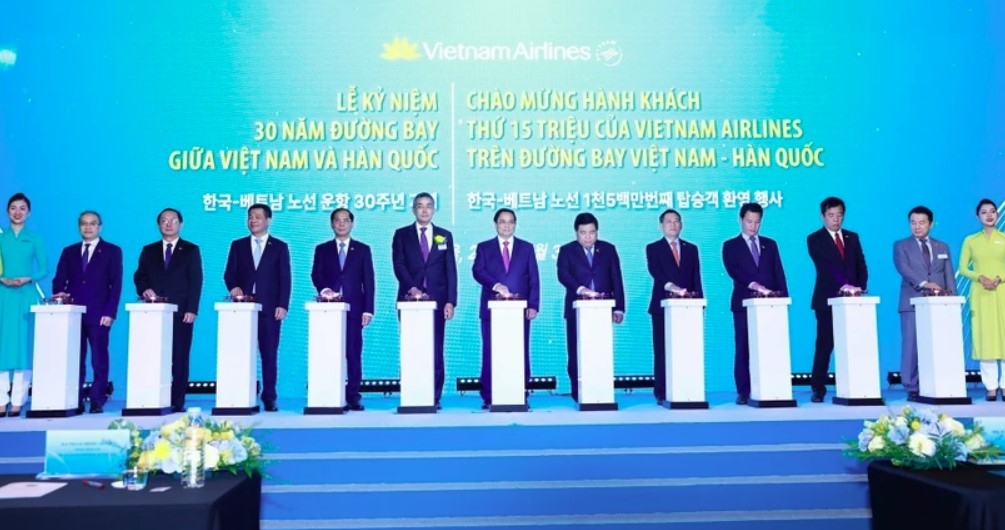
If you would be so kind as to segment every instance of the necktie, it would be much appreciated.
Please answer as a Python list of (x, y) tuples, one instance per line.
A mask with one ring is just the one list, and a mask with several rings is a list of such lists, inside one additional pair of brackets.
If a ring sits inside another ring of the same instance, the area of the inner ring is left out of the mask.
[(427, 227), (420, 227), (420, 248), (424, 262), (428, 259), (430, 249), (429, 244), (426, 238), (426, 233)]
[(508, 273), (510, 264), (510, 257), (511, 259), (509, 248), (509, 241), (504, 241), (503, 244), (502, 258), (505, 271)]
[(675, 261), (678, 266), (680, 265), (680, 256), (678, 248), (678, 243), (676, 240), (671, 243), (671, 248), (673, 256)]
[(344, 269), (346, 259), (345, 242), (339, 242), (339, 250), (338, 254), (340, 269)]
[(255, 246), (253, 255), (254, 265), (257, 271), (262, 255), (263, 251), (262, 246), (262, 240), (257, 238), (255, 240)]
[(928, 238), (919, 239), (920, 243), (924, 261), (926, 268), (930, 266), (931, 262), (931, 252), (928, 245)]
[[(592, 270), (594, 258), (594, 251), (593, 247), (587, 248), (587, 254), (588, 264)], [(595, 290), (595, 283), (592, 278), (592, 274), (591, 272), (590, 290)]]
[(89, 262), (89, 250), (91, 243), (84, 243), (83, 252), (81, 256), (81, 263), (82, 271), (86, 273), (87, 266)]
[(846, 258), (845, 257), (845, 249), (839, 232), (836, 232), (834, 236), (836, 245), (839, 253), (842, 259)]
[(749, 240), (750, 244), (750, 249), (755, 265), (755, 266), (759, 266), (759, 262), (760, 256), (759, 247), (757, 243), (757, 238), (752, 236)]
[(164, 263), (165, 271), (169, 266), (172, 255), (172, 250), (173, 244), (167, 242), (164, 257)]

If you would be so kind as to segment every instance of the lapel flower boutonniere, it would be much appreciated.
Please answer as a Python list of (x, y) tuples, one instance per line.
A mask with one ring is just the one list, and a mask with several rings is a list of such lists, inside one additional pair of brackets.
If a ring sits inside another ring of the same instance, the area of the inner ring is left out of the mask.
[(446, 238), (442, 235), (435, 235), (433, 239), (433, 240), (436, 244), (441, 245), (445, 243), (446, 242)]

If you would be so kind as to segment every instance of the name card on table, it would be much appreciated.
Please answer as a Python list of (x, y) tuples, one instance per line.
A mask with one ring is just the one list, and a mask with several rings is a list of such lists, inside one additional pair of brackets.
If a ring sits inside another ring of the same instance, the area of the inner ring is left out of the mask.
[(44, 471), (38, 475), (38, 479), (93, 478), (117, 478), (125, 468), (130, 447), (130, 431), (126, 429), (114, 429), (112, 430), (59, 430), (47, 431), (45, 444)]
[[(989, 444), (994, 445), (1005, 451), (1005, 417), (994, 416), (990, 417), (973, 417), (974, 424), (979, 424), (984, 430), (983, 437)], [(997, 459), (981, 462), (979, 464), (987, 465), (998, 464), (1005, 464), (1005, 457), (1001, 457)]]

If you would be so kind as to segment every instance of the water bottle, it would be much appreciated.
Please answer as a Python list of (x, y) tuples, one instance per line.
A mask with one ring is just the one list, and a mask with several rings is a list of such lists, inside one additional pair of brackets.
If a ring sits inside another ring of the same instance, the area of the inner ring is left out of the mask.
[(185, 431), (185, 436), (183, 444), (181, 481), (183, 488), (203, 488), (205, 480), (203, 427), (205, 427), (205, 422), (201, 415), (201, 408), (193, 407), (187, 410), (189, 425)]

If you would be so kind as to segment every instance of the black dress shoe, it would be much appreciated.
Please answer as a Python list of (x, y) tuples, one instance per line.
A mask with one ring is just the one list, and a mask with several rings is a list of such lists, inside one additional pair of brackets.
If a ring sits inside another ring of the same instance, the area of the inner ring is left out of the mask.
[(104, 412), (103, 410), (103, 406), (100, 404), (95, 403), (91, 403), (90, 407), (89, 412), (93, 414), (100, 414)]
[(825, 392), (818, 391), (814, 391), (811, 398), (811, 401), (815, 403), (822, 403), (826, 394)]
[(358, 402), (349, 403), (344, 407), (344, 411), (361, 411), (365, 410), (364, 406)]
[(267, 412), (276, 412), (279, 410), (275, 402), (273, 401), (264, 401), (263, 404), (263, 409)]
[(917, 402), (919, 397), (919, 392), (917, 391), (908, 391), (907, 396), (907, 401), (912, 402)]
[(661, 398), (657, 398), (656, 401), (657, 405), (660, 406), (664, 406), (665, 404), (665, 399)]
[(490, 404), (488, 401), (483, 401), (481, 408), (483, 410), (489, 410), (491, 405)]
[(171, 408), (171, 412), (174, 413), (184, 412), (184, 406), (172, 406)]
[(738, 405), (747, 405), (749, 400), (749, 396), (745, 394), (739, 394), (734, 402)]
[(436, 402), (435, 407), (437, 411), (442, 410), (442, 405), (439, 403), (441, 402)]

